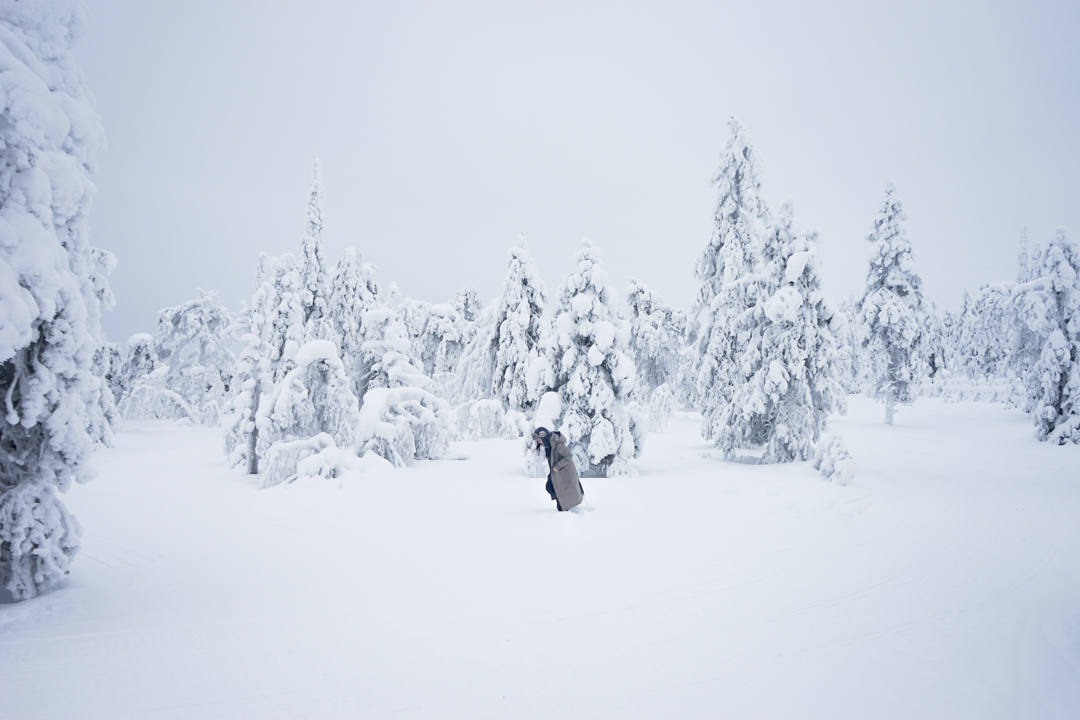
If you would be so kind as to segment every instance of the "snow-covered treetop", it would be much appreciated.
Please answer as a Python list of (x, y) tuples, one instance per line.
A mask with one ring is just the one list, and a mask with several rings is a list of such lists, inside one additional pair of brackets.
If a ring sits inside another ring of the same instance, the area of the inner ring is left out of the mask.
[(1077, 269), (1080, 265), (1078, 261), (1080, 254), (1075, 244), (1067, 237), (1066, 232), (1063, 228), (1059, 228), (1047, 248), (1044, 255), (1044, 274), (1049, 280), (1050, 286), (1055, 293), (1066, 293), (1070, 295), (1069, 301), (1075, 308), (1075, 303), (1080, 300), (1076, 295), (1077, 289)]
[(476, 290), (472, 288), (468, 287), (459, 291), (455, 297), (455, 307), (465, 321), (469, 323), (473, 323), (477, 320), (482, 309), (482, 303)]
[(867, 238), (873, 245), (867, 282), (868, 292), (884, 287), (900, 297), (912, 296), (916, 307), (922, 307), (921, 278), (915, 273), (911, 245), (906, 235), (904, 224), (905, 217), (900, 200), (896, 196), (895, 186), (891, 183), (886, 188), (883, 203), (874, 221), (873, 228)]
[(321, 238), (324, 225), (322, 198), (321, 164), (316, 157), (313, 161), (312, 180), (306, 211), (306, 231), (309, 236), (315, 238)]
[(696, 276), (702, 282), (698, 302), (706, 306), (720, 290), (725, 278), (737, 277), (754, 264), (758, 251), (757, 247), (768, 223), (768, 210), (760, 195), (760, 185), (753, 151), (746, 139), (744, 130), (739, 122), (733, 118), (729, 120), (729, 137), (718, 172), (713, 181), (720, 193), (714, 215), (714, 229), (712, 237), (696, 267)]
[(602, 269), (592, 246), (586, 243), (577, 255), (577, 269), (567, 277), (562, 290), (560, 306), (555, 319), (555, 331), (552, 338), (557, 347), (553, 362), (557, 382), (561, 383), (573, 369), (579, 354), (584, 354), (592, 367), (603, 366), (609, 371), (613, 389), (618, 397), (626, 398), (634, 384), (634, 363), (619, 349), (626, 347), (629, 337), (628, 327), (615, 310), (612, 292), (608, 285), (606, 272)]
[(546, 302), (546, 291), (533, 259), (524, 248), (516, 246), (509, 250), (510, 258), (507, 273), (503, 285), (503, 291), (499, 305), (504, 319), (507, 314), (517, 312), (529, 313), (530, 317), (528, 331), (538, 338), (539, 328), (532, 325), (538, 323)]
[(302, 265), (301, 275), (302, 285), (303, 320), (307, 339), (318, 337), (328, 333), (328, 329), (319, 325), (328, 321), (328, 287), (329, 281), (325, 264), (322, 235), (324, 224), (320, 167), (317, 158), (313, 164), (313, 177), (306, 210), (306, 229), (301, 243)]

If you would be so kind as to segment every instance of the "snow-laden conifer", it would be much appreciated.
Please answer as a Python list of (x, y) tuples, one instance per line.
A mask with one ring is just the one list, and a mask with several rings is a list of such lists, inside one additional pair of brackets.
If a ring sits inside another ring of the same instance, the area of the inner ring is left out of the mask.
[(627, 408), (634, 386), (636, 370), (628, 352), (628, 329), (614, 306), (615, 300), (593, 249), (586, 244), (577, 254), (577, 267), (566, 279), (555, 315), (553, 332), (546, 341), (548, 359), (554, 373), (553, 387), (561, 397), (561, 413), (558, 428), (566, 438), (580, 472), (607, 477), (631, 472), (631, 460), (641, 454), (641, 429)]
[(696, 276), (700, 283), (696, 302), (688, 326), (689, 349), (683, 384), (689, 400), (703, 410), (723, 406), (729, 399), (734, 360), (749, 339), (735, 328), (744, 313), (756, 304), (757, 299), (748, 295), (746, 282), (760, 263), (761, 245), (768, 223), (768, 211), (761, 197), (754, 153), (740, 124), (732, 118), (729, 122), (730, 136), (714, 181), (719, 191), (712, 236), (696, 266)]
[[(296, 355), (296, 364), (275, 387), (258, 412), (258, 455), (268, 460), (260, 470), (270, 484), (296, 477), (297, 463), (309, 455), (332, 448), (354, 452), (359, 426), (359, 403), (350, 388), (350, 384), (334, 344), (327, 340), (313, 340), (305, 344)], [(325, 435), (333, 442), (328, 442), (319, 436)], [(289, 445), (282, 452), (281, 444)]]
[(449, 407), (446, 402), (434, 394), (434, 382), (423, 373), (418, 361), (410, 353), (410, 346), (400, 316), (390, 308), (383, 306), (367, 312), (363, 320), (365, 338), (361, 352), (361, 376), (358, 384), (362, 390), (361, 419), (359, 435), (359, 447), (362, 452), (372, 451), (399, 466), (411, 464), (418, 459), (434, 459), (444, 455), (451, 432)]
[(305, 230), (301, 243), (300, 266), (300, 300), (305, 341), (316, 339), (328, 339), (331, 334), (329, 303), (329, 280), (324, 255), (323, 231), (324, 221), (320, 164), (317, 159), (313, 162), (312, 182), (307, 201)]
[(377, 308), (379, 301), (379, 288), (374, 276), (374, 269), (364, 262), (359, 252), (354, 247), (347, 247), (343, 257), (337, 264), (330, 286), (330, 316), (334, 329), (334, 337), (347, 373), (350, 378), (354, 395), (362, 401), (362, 389), (359, 384), (362, 373), (361, 360), (364, 338), (363, 317), (368, 311)]
[(261, 309), (263, 320), (259, 330), (264, 347), (265, 356), (272, 381), (277, 382), (295, 366), (295, 358), (306, 337), (304, 319), (303, 290), (300, 268), (292, 254), (286, 254), (279, 257), (260, 255), (258, 275), (260, 280), (252, 300), (252, 305)]
[(546, 292), (533, 260), (523, 247), (515, 247), (510, 249), (507, 270), (500, 296), (493, 305), (482, 310), (477, 320), (475, 334), (463, 352), (456, 382), (458, 390), (457, 399), (462, 402), (489, 399), (497, 400), (507, 412), (522, 412), (533, 407), (549, 381), (549, 373), (539, 368), (547, 364), (543, 356), (542, 340), (546, 302)]
[(93, 374), (92, 359), (99, 345), (102, 299), (108, 283), (98, 255), (89, 243), (87, 219), (94, 188), (91, 178), (104, 133), (69, 48), (82, 23), (81, 4), (67, 0), (49, 3), (4, 1), (0, 3), (0, 177), (0, 400), (3, 418), (0, 424), (0, 594), (19, 600), (35, 596), (65, 575), (79, 544), (79, 529), (54, 492), (90, 479), (89, 455), (104, 420), (99, 400), (103, 379)]
[(397, 313), (410, 338), (410, 352), (419, 362), (424, 373), (437, 381), (439, 385), (444, 385), (456, 369), (465, 345), (467, 331), (464, 321), (453, 303), (432, 303), (409, 299), (402, 302), (397, 308)]
[(541, 342), (544, 329), (543, 318), (546, 306), (546, 291), (533, 260), (524, 248), (515, 247), (510, 250), (510, 257), (494, 321), (495, 333), (492, 342), (492, 384), (490, 396), (502, 403), (505, 409), (512, 411), (524, 411), (532, 409), (544, 389), (530, 382), (530, 368), (536, 364), (542, 353)]
[(1080, 250), (1060, 229), (1045, 250), (1038, 278), (1028, 282), (1035, 286), (1025, 291), (1038, 294), (1043, 311), (1032, 316), (1031, 320), (1045, 338), (1034, 372), (1036, 396), (1031, 404), (1038, 438), (1058, 444), (1080, 443)]
[(925, 309), (920, 276), (915, 272), (911, 246), (904, 228), (905, 215), (891, 183), (886, 189), (884, 200), (867, 240), (873, 245), (866, 285), (860, 305), (863, 328), (862, 348), (881, 360), (875, 370), (873, 395), (884, 400), (886, 423), (892, 424), (895, 403), (907, 404), (913, 400), (918, 382), (925, 374), (921, 361), (925, 324), (924, 317)]
[(823, 433), (829, 415), (845, 406), (836, 366), (837, 340), (832, 324), (833, 314), (824, 301), (817, 267), (815, 238), (793, 231), (790, 208), (786, 207), (766, 237), (763, 247), (764, 263), (750, 282), (757, 286), (758, 304), (742, 316), (749, 340), (736, 362), (731, 400), (706, 418), (707, 437), (730, 456), (740, 449), (762, 449), (761, 462), (784, 462), (808, 459)]
[(635, 280), (631, 284), (627, 299), (630, 327), (630, 348), (637, 372), (637, 392), (647, 401), (652, 392), (661, 385), (676, 382), (682, 357), (680, 353), (682, 347), (686, 321), (684, 313), (659, 301), (645, 285)]

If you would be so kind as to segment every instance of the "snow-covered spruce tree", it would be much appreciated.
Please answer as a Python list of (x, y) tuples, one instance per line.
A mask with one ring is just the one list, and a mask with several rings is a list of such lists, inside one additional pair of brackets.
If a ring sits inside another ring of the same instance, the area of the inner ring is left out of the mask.
[(1009, 352), (1010, 324), (1009, 291), (996, 284), (985, 284), (974, 299), (967, 306), (960, 338), (965, 372), (969, 378), (979, 381), (995, 380), (1005, 376)]
[(301, 241), (300, 298), (305, 341), (316, 339), (328, 339), (332, 332), (329, 314), (329, 281), (325, 262), (322, 236), (324, 225), (322, 201), (322, 183), (319, 163), (317, 159), (313, 163), (312, 184), (307, 202), (305, 232)]
[(246, 327), (242, 333), (243, 347), (237, 359), (231, 382), (232, 393), (226, 407), (226, 425), (225, 451), (228, 462), (234, 467), (244, 467), (249, 474), (258, 474), (260, 461), (259, 427), (256, 421), (267, 395), (272, 393), (275, 385), (295, 366), (295, 358), (303, 339), (303, 329), (299, 272), (292, 256), (273, 257), (263, 254), (258, 259), (254, 294), (244, 313)]
[(631, 460), (641, 453), (642, 430), (627, 408), (634, 386), (636, 372), (628, 351), (628, 328), (614, 307), (614, 299), (593, 249), (587, 245), (577, 253), (577, 269), (567, 277), (555, 315), (553, 332), (545, 341), (549, 361), (554, 373), (554, 388), (561, 398), (561, 415), (558, 428), (566, 438), (579, 470), (587, 475), (612, 476), (628, 474), (631, 470)]
[(215, 293), (203, 291), (198, 298), (161, 311), (158, 317), (158, 336), (155, 342), (159, 361), (167, 366), (164, 386), (181, 396), (193, 413), (193, 420), (205, 424), (217, 424), (230, 390), (229, 386), (234, 370), (235, 358), (230, 348), (232, 317)]
[(287, 254), (278, 257), (260, 256), (258, 275), (261, 280), (252, 299), (252, 307), (259, 307), (264, 318), (260, 332), (271, 380), (276, 383), (295, 366), (295, 357), (306, 338), (301, 270), (294, 256)]
[(361, 374), (359, 384), (362, 394), (359, 448), (362, 452), (372, 451), (398, 466), (408, 465), (418, 459), (434, 459), (444, 455), (451, 432), (448, 404), (432, 392), (435, 383), (421, 370), (418, 360), (411, 356), (407, 335), (400, 318), (391, 308), (383, 306), (367, 312), (363, 320), (365, 338), (361, 350)]
[(1041, 326), (1045, 339), (1034, 374), (1038, 379), (1037, 396), (1032, 403), (1038, 439), (1062, 445), (1069, 443), (1080, 444), (1080, 250), (1060, 229), (1043, 253), (1040, 275), (1028, 284), (1037, 286), (1025, 291), (1039, 293), (1045, 311), (1034, 318)]
[(363, 262), (360, 252), (349, 246), (337, 265), (330, 284), (330, 304), (329, 315), (333, 325), (335, 341), (339, 349), (346, 372), (350, 379), (354, 395), (362, 401), (362, 389), (360, 385), (362, 345), (364, 341), (363, 317), (368, 311), (376, 308), (379, 303), (379, 287), (375, 280), (373, 267)]
[(273, 386), (262, 342), (255, 322), (249, 319), (249, 328), (242, 338), (244, 345), (238, 357), (232, 379), (234, 392), (226, 407), (227, 427), (225, 446), (227, 460), (232, 467), (242, 467), (250, 474), (259, 474), (258, 415), (263, 396)]
[(838, 350), (836, 362), (838, 377), (845, 391), (849, 394), (858, 393), (862, 386), (861, 380), (862, 358), (860, 353), (858, 333), (861, 323), (859, 319), (859, 306), (856, 300), (849, 298), (841, 303), (833, 321), (837, 336)]
[(334, 344), (328, 340), (314, 340), (305, 344), (296, 355), (296, 366), (288, 372), (259, 409), (256, 421), (259, 428), (257, 439), (259, 457), (267, 459), (262, 469), (264, 486), (292, 480), (297, 476), (299, 463), (311, 456), (322, 453), (335, 456), (320, 465), (331, 469), (330, 476), (334, 476), (343, 455), (354, 455), (359, 425), (359, 403), (351, 391), (350, 384)]
[(112, 367), (120, 362), (120, 355), (115, 343), (104, 342), (95, 349), (91, 365), (92, 371), (98, 385), (92, 393), (95, 411), (91, 416), (88, 425), (88, 430), (97, 444), (104, 446), (112, 446), (112, 429), (119, 419), (119, 413), (111, 384)]
[(79, 544), (79, 527), (54, 492), (90, 479), (89, 457), (102, 380), (94, 375), (91, 364), (100, 339), (101, 292), (107, 283), (89, 243), (86, 218), (92, 200), (94, 161), (104, 139), (99, 120), (69, 49), (82, 27), (81, 4), (64, 0), (49, 3), (0, 0), (0, 179), (0, 393), (4, 415), (0, 427), (0, 594), (20, 601), (35, 596), (66, 575)]
[(460, 403), (491, 399), (497, 327), (496, 319), (498, 308), (493, 302), (481, 310), (475, 324), (475, 330), (472, 338), (463, 349), (457, 370), (454, 386), (456, 391), (453, 396), (454, 401)]
[(686, 320), (683, 313), (658, 301), (650, 290), (636, 280), (632, 280), (627, 298), (630, 314), (630, 348), (637, 372), (637, 392), (647, 401), (655, 389), (664, 384), (672, 384), (676, 381), (681, 361), (680, 350), (682, 346)]
[(95, 354), (95, 363), (105, 382), (114, 403), (121, 397), (123, 391), (121, 378), (124, 364), (124, 357), (116, 343), (112, 342), (106, 342), (99, 347)]
[[(1030, 413), (1034, 409), (1033, 404), (1039, 393), (1038, 389), (1040, 382), (1036, 369), (1046, 337), (1041, 334), (1046, 327), (1044, 323), (1032, 320), (1045, 315), (1045, 305), (1038, 293), (1010, 291), (1007, 314), (1010, 326), (1007, 371), (1014, 391), (1009, 401)], [(1037, 248), (1030, 247), (1026, 230), (1021, 235), (1019, 246), (1016, 287), (1021, 287), (1033, 280), (1045, 263)]]
[(958, 327), (959, 323), (957, 313), (950, 311), (945, 311), (941, 319), (942, 349), (945, 368), (950, 376), (955, 376), (958, 370)]
[(945, 342), (941, 316), (938, 312), (936, 305), (931, 301), (927, 301), (927, 308), (924, 314), (924, 340), (922, 347), (924, 355), (923, 362), (926, 369), (928, 379), (932, 382), (938, 379), (940, 374), (944, 369)]
[(821, 437), (829, 414), (844, 407), (844, 394), (836, 373), (837, 340), (832, 326), (833, 314), (823, 299), (816, 261), (815, 237), (793, 233), (790, 207), (786, 206), (766, 237), (762, 252), (766, 263), (751, 283), (761, 286), (757, 295), (765, 299), (746, 313), (749, 341), (737, 360), (731, 400), (711, 417), (709, 438), (730, 457), (739, 449), (762, 448), (761, 462), (785, 462), (808, 459)]
[(463, 353), (456, 382), (459, 400), (463, 402), (491, 399), (498, 401), (507, 412), (516, 413), (532, 408), (551, 379), (541, 368), (546, 365), (541, 344), (546, 297), (545, 289), (532, 259), (522, 247), (515, 247), (510, 249), (508, 266), (501, 293), (494, 305), (484, 310), (477, 321), (477, 332)]
[(902, 207), (893, 187), (890, 183), (886, 188), (884, 200), (867, 240), (873, 245), (865, 291), (860, 304), (863, 329), (862, 349), (883, 358), (874, 380), (873, 395), (885, 401), (885, 422), (892, 425), (895, 403), (907, 404), (912, 401), (918, 383), (925, 373), (921, 362), (925, 308), (919, 275), (915, 273), (910, 243), (906, 236)]
[(543, 353), (541, 345), (543, 330), (543, 317), (546, 305), (546, 292), (534, 262), (525, 249), (516, 246), (510, 250), (510, 257), (494, 321), (495, 331), (492, 343), (492, 364), (490, 397), (497, 399), (507, 411), (527, 411), (533, 407), (546, 387), (541, 387), (535, 368)]
[[(98, 387), (92, 392), (95, 397), (89, 416), (89, 431), (96, 442), (101, 445), (112, 445), (112, 427), (119, 417), (115, 396), (109, 380), (110, 372), (114, 365), (114, 354), (119, 354), (115, 344), (103, 341), (95, 350), (92, 368)], [(101, 327), (102, 313), (115, 308), (115, 299), (109, 283), (109, 277), (118, 263), (114, 254), (101, 248), (91, 247), (90, 254), (89, 286), (96, 300), (88, 304), (88, 322), (93, 327)]]
[(411, 355), (420, 361), (420, 366), (424, 373), (434, 379), (444, 381), (455, 371), (464, 347), (466, 330), (463, 320), (451, 303), (433, 304), (416, 300), (404, 300), (396, 310), (410, 339)]
[[(706, 414), (715, 412), (730, 400), (734, 364), (749, 340), (742, 318), (758, 301), (747, 281), (757, 270), (761, 262), (761, 247), (768, 223), (768, 211), (761, 197), (754, 154), (739, 123), (733, 119), (729, 122), (730, 136), (715, 180), (719, 193), (714, 219), (713, 235), (695, 269), (700, 284), (698, 295), (688, 328), (690, 347), (686, 366), (688, 399)], [(703, 434), (710, 438), (712, 431), (703, 425)]]

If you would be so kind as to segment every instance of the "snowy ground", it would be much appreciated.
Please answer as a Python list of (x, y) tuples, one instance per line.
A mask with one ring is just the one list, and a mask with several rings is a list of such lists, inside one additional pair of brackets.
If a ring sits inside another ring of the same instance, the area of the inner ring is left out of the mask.
[(248, 477), (222, 468), (218, 432), (157, 423), (132, 427), (96, 458), (101, 477), (66, 497), (86, 529), (83, 549), (65, 586), (32, 602), (0, 606), (0, 717), (19, 718), (679, 717), (1080, 718), (1080, 447), (1051, 447), (1034, 442), (1027, 417), (992, 405), (923, 401), (899, 414), (896, 428), (880, 425), (880, 407), (856, 400), (849, 416), (836, 423), (859, 464), (852, 486), (831, 486), (806, 466), (758, 467), (721, 462), (698, 438), (693, 417), (679, 418), (668, 434), (652, 436), (636, 478), (587, 480), (584, 512), (556, 514), (539, 481), (522, 476), (518, 442), (464, 443), (455, 448), (469, 459), (431, 463), (406, 471), (373, 471), (326, 484), (256, 490)]

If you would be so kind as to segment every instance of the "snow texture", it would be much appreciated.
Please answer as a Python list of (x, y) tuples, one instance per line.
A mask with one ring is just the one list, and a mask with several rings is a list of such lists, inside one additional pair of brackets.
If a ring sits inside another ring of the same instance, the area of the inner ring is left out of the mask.
[(222, 437), (216, 428), (136, 421), (94, 459), (106, 481), (75, 488), (65, 499), (86, 526), (83, 554), (68, 582), (40, 602), (0, 605), (0, 668), (4, 718), (208, 720), (212, 718), (678, 718), (900, 718), (1005, 720), (1018, 717), (1067, 720), (1080, 716), (1078, 621), (1080, 567), (1075, 559), (1080, 446), (1052, 447), (1033, 439), (1027, 415), (995, 405), (920, 399), (889, 428), (880, 423), (880, 404), (855, 397), (848, 415), (834, 423), (860, 466), (851, 486), (826, 481), (808, 464), (748, 466), (706, 457), (695, 414), (676, 412), (669, 433), (651, 435), (633, 477), (587, 479), (584, 511), (557, 514), (539, 479), (521, 476), (521, 439), (456, 443), (452, 451), (468, 460), (420, 464), (403, 475), (370, 455), (332, 481), (286, 483), (261, 491), (257, 481), (212, 461)]

